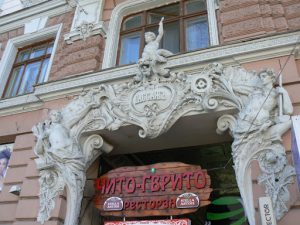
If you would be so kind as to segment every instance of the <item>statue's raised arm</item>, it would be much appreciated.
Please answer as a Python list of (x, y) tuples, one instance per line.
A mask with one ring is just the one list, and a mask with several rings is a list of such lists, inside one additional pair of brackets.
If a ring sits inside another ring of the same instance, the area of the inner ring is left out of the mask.
[(159, 23), (158, 34), (157, 39), (156, 37), (156, 42), (158, 42), (158, 44), (159, 44), (163, 36), (164, 30), (163, 29), (163, 25), (164, 17), (162, 17)]

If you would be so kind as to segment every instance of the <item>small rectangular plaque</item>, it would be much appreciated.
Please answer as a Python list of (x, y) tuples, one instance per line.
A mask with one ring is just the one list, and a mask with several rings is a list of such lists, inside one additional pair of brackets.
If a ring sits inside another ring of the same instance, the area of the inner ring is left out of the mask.
[(261, 225), (276, 225), (276, 222), (272, 206), (272, 203), (270, 197), (260, 197), (259, 200), (259, 206), (261, 218)]

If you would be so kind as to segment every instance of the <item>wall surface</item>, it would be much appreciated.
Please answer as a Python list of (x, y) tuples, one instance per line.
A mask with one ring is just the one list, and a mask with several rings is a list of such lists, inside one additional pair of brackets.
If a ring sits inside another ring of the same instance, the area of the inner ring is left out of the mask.
[[(50, 109), (62, 108), (76, 95), (82, 91), (82, 87), (79, 87), (70, 94), (66, 92), (57, 97), (48, 96), (39, 101), (41, 96), (37, 95), (38, 106), (28, 110), (26, 104), (20, 105), (17, 113), (12, 110), (10, 114), (0, 115), (0, 144), (10, 143), (14, 142), (14, 148), (5, 180), (3, 190), (0, 194), (0, 225), (37, 225), (36, 219), (39, 206), (39, 186), (38, 181), (39, 175), (34, 161), (36, 157), (33, 151), (35, 140), (31, 130), (32, 126), (46, 118)], [(221, 0), (217, 11), (220, 45), (231, 45), (252, 40), (290, 32), (300, 30), (300, 0)], [(64, 35), (70, 32), (75, 10), (74, 8), (57, 15), (50, 15), (45, 27), (50, 27), (57, 24), (62, 24), (62, 28), (50, 73), (48, 84), (56, 84), (71, 77), (91, 76), (100, 70), (102, 63), (105, 45), (105, 37), (99, 34), (88, 37), (84, 40), (78, 40), (71, 44), (67, 44), (64, 40)], [(287, 65), (283, 71), (283, 83), (291, 98), (294, 108), (294, 115), (300, 115), (300, 61), (299, 52), (288, 59), (289, 51), (283, 56), (278, 56), (273, 48), (274, 56), (261, 60), (257, 59), (247, 63), (233, 62), (231, 56), (223, 60), (229, 64), (240, 64), (248, 70), (260, 70), (264, 68), (272, 68), (276, 71), (280, 71), (280, 65), (284, 65), (288, 58)], [(290, 188), (291, 193), (290, 210), (277, 225), (298, 225), (300, 210), (300, 195), (297, 187), (294, 183)], [(63, 194), (56, 202), (56, 207), (49, 221), (44, 224), (48, 225), (62, 225), (65, 217), (66, 205), (66, 198)], [(24, 25), (18, 25), (7, 31), (2, 31), (0, 26), (0, 59), (2, 59), (8, 40), (24, 34)], [(126, 0), (106, 0), (103, 9), (102, 20), (105, 26), (109, 29), (110, 16), (114, 8)], [(264, 191), (257, 183), (258, 165), (253, 163), (252, 170), (255, 206), (258, 210), (257, 198), (263, 195)], [(284, 136), (284, 142), (290, 162), (292, 163), (290, 132)], [(89, 172), (88, 180), (90, 188), (92, 180), (96, 175), (96, 169), (98, 165), (93, 165)], [(8, 190), (14, 185), (21, 186), (21, 192), (19, 196), (11, 194)], [(197, 69), (213, 60), (192, 67)], [(3, 102), (0, 98), (0, 112), (8, 109), (1, 108)], [(260, 218), (257, 211), (256, 220), (259, 225)], [(109, 76), (112, 72), (108, 69), (104, 73)], [(201, 54), (207, 50), (201, 50), (193, 54)], [(0, 22), (8, 17), (0, 16)], [(88, 191), (84, 197), (88, 197), (92, 194)], [(12, 13), (19, 14), (24, 11), (18, 11)], [(60, 85), (64, 90), (64, 82)], [(264, 55), (263, 50), (259, 54)], [(115, 82), (122, 82), (122, 79)]]

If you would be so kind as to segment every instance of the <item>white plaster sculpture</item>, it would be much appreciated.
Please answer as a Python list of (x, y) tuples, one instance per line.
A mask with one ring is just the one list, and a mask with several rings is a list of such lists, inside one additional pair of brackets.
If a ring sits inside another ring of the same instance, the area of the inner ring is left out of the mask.
[[(236, 115), (223, 115), (218, 122), (218, 132), (222, 132), (229, 128), (234, 139), (232, 146), (232, 152), (237, 181), (243, 199), (250, 207), (246, 208), (250, 224), (254, 224), (254, 211), (250, 167), (251, 161), (257, 159), (263, 173), (258, 179), (260, 183), (265, 186), (266, 194), (271, 197), (277, 220), (281, 218), (288, 209), (286, 205), (289, 199), (288, 185), (293, 182), (294, 170), (291, 166), (287, 165), (285, 150), (282, 143), (281, 136), (290, 128), (291, 124), (290, 116), (293, 110), (287, 91), (281, 87), (274, 88), (275, 74), (270, 70), (263, 70), (258, 73), (248, 73), (240, 68), (240, 76), (235, 78), (235, 82), (233, 82), (232, 70), (225, 70), (224, 73), (226, 82), (231, 81), (230, 88), (235, 94), (235, 101), (239, 103), (235, 106), (240, 112)], [(279, 108), (278, 102), (282, 102), (282, 109)]]
[(36, 155), (39, 157), (36, 161), (37, 166), (40, 171), (40, 208), (37, 220), (43, 224), (50, 218), (51, 213), (55, 206), (55, 200), (59, 194), (61, 194), (65, 187), (67, 188), (67, 200), (68, 206), (65, 224), (70, 225), (77, 224), (78, 216), (80, 212), (82, 196), (86, 178), (85, 174), (85, 170), (100, 153), (99, 149), (109, 152), (112, 147), (104, 143), (103, 139), (98, 135), (93, 135), (84, 142), (85, 151), (82, 150), (78, 141), (77, 136), (78, 128), (73, 129), (78, 123), (91, 109), (97, 105), (97, 102), (90, 100), (93, 96), (91, 91), (87, 95), (83, 94), (77, 101), (71, 103), (61, 111), (57, 110), (52, 110), (49, 115), (50, 119), (36, 125), (32, 130), (34, 134), (37, 138), (37, 142), (34, 150)]
[(136, 77), (136, 81), (141, 81), (142, 77), (149, 77), (152, 75), (156, 75), (165, 77), (169, 77), (169, 70), (165, 68), (164, 68), (166, 61), (167, 63), (167, 59), (166, 57), (173, 55), (173, 53), (167, 50), (163, 49), (159, 49), (159, 47), (161, 40), (163, 36), (163, 22), (164, 18), (163, 16), (161, 20), (159, 23), (158, 35), (156, 37), (155, 33), (151, 32), (146, 32), (145, 35), (145, 40), (146, 44), (143, 50), (142, 57), (139, 61), (139, 68), (141, 73)]
[[(154, 51), (150, 51), (149, 55), (145, 53), (143, 61), (148, 57), (153, 63), (149, 74), (141, 72), (140, 77), (124, 82), (111, 85), (104, 84), (85, 92), (77, 99), (70, 103), (58, 113), (58, 118), (54, 117), (36, 126), (33, 130), (38, 139), (37, 145), (35, 150), (39, 158), (37, 162), (41, 177), (41, 193), (40, 198), (41, 204), (39, 221), (44, 221), (48, 219), (54, 206), (54, 199), (64, 186), (70, 189), (76, 184), (75, 194), (67, 199), (68, 207), (65, 225), (77, 225), (77, 222), (85, 177), (84, 173), (91, 162), (100, 155), (99, 148), (107, 151), (111, 149), (96, 132), (103, 129), (114, 130), (129, 124), (140, 127), (139, 136), (143, 138), (155, 138), (168, 131), (179, 118), (191, 112), (206, 113), (221, 110), (230, 110), (231, 114), (221, 116), (217, 123), (217, 132), (221, 133), (229, 129), (234, 141), (232, 145), (232, 153), (237, 182), (243, 201), (247, 203), (244, 206), (250, 225), (255, 225), (255, 216), (250, 165), (253, 160), (258, 160), (262, 173), (258, 178), (259, 183), (264, 185), (267, 195), (271, 197), (276, 218), (280, 219), (288, 209), (286, 204), (289, 198), (288, 185), (293, 182), (294, 170), (287, 162), (281, 138), (282, 134), (288, 130), (291, 124), (290, 115), (293, 109), (287, 92), (281, 87), (274, 89), (275, 76), (271, 70), (263, 70), (259, 73), (247, 71), (240, 67), (230, 67), (224, 68), (220, 63), (214, 63), (200, 71), (190, 74), (168, 71), (168, 76), (162, 76), (153, 67), (156, 63), (164, 60), (158, 58)], [(71, 150), (77, 156), (68, 162), (66, 158)], [(75, 169), (71, 163), (73, 159), (79, 164)], [(89, 135), (82, 144), (81, 138)], [(52, 133), (60, 127), (59, 133)], [(138, 68), (143, 64), (139, 63)]]
[[(39, 222), (43, 223), (50, 218), (50, 213), (54, 206), (54, 202), (59, 192), (63, 191), (65, 183), (70, 190), (70, 194), (77, 196), (72, 198), (74, 206), (75, 206), (76, 197), (82, 195), (83, 185), (85, 181), (84, 162), (84, 156), (78, 146), (70, 136), (69, 131), (69, 124), (64, 124), (61, 112), (54, 110), (50, 112), (50, 120), (46, 120), (44, 123), (40, 123), (33, 128), (33, 132), (37, 138), (37, 143), (35, 149), (36, 155), (40, 157), (38, 163), (37, 161), (38, 167), (42, 171), (40, 179), (41, 189), (40, 196), (43, 200), (41, 203), (41, 207), (38, 219)], [(51, 184), (53, 189), (49, 192), (48, 184)]]

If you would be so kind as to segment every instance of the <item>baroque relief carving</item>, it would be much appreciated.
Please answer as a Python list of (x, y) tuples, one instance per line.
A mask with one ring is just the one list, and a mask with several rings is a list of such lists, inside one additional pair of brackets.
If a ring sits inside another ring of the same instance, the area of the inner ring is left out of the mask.
[(110, 152), (113, 147), (104, 141), (100, 135), (90, 135), (83, 143), (83, 149), (79, 143), (79, 135), (80, 131), (76, 125), (93, 107), (97, 107), (97, 101), (92, 101), (93, 93), (89, 92), (88, 94), (83, 94), (79, 98), (68, 105), (62, 110), (55, 110), (51, 111), (47, 120), (34, 126), (32, 130), (34, 134), (37, 138), (37, 142), (34, 150), (35, 154), (39, 157), (36, 161), (37, 167), (40, 172), (40, 208), (37, 220), (43, 224), (50, 218), (51, 213), (55, 206), (55, 199), (60, 195), (66, 186), (68, 203), (65, 225), (73, 225), (77, 224), (83, 195), (83, 190), (86, 178), (85, 173), (89, 165), (103, 152)]
[(224, 68), (220, 63), (213, 63), (200, 71), (192, 74), (181, 72), (173, 72), (166, 68), (167, 62), (166, 55), (160, 55), (162, 51), (158, 49), (160, 38), (162, 34), (162, 20), (158, 37), (152, 37), (145, 47), (142, 58), (139, 62), (136, 77), (126, 82), (109, 85), (104, 83), (98, 87), (85, 91), (60, 111), (51, 111), (50, 119), (34, 126), (33, 132), (37, 138), (35, 153), (40, 158), (36, 160), (41, 176), (40, 180), (41, 190), (40, 197), (41, 205), (38, 220), (42, 223), (49, 219), (57, 195), (67, 186), (68, 204), (65, 225), (76, 225), (79, 214), (85, 180), (85, 172), (89, 165), (104, 151), (109, 152), (112, 148), (99, 135), (93, 134), (81, 142), (81, 138), (96, 131), (105, 129), (115, 130), (124, 125), (131, 124), (140, 127), (139, 134), (140, 138), (155, 138), (168, 131), (179, 118), (191, 112), (204, 113), (230, 109), (233, 114), (224, 115), (219, 118), (217, 124), (217, 132), (221, 133), (229, 130), (234, 140), (232, 147), (232, 154), (237, 181), (243, 201), (248, 203), (244, 205), (250, 225), (255, 224), (250, 163), (254, 160), (258, 160), (262, 173), (258, 178), (259, 183), (264, 185), (267, 195), (271, 197), (277, 219), (281, 218), (287, 210), (286, 202), (289, 198), (288, 184), (292, 183), (295, 171), (287, 162), (281, 136), (289, 129), (291, 124), (290, 117), (292, 106), (287, 92), (280, 86), (274, 90), (275, 75), (271, 70), (263, 70), (259, 73), (247, 71), (240, 67), (230, 67)]
[[(82, 190), (85, 179), (84, 171), (93, 159), (101, 153), (96, 150), (103, 146), (101, 137), (92, 136), (86, 140), (86, 144), (81, 148), (78, 141), (82, 134), (104, 129), (115, 130), (123, 125), (132, 124), (140, 127), (139, 136), (143, 138), (155, 138), (168, 130), (182, 116), (192, 111), (201, 112), (210, 112), (221, 109), (236, 109), (238, 113), (231, 115), (224, 115), (217, 121), (218, 132), (221, 133), (229, 129), (234, 139), (232, 147), (232, 152), (238, 184), (244, 201), (249, 203), (245, 205), (250, 224), (254, 224), (254, 209), (252, 195), (252, 187), (249, 167), (252, 160), (258, 159), (262, 172), (258, 181), (265, 186), (267, 195), (272, 198), (277, 219), (281, 218), (287, 210), (286, 205), (288, 198), (288, 184), (292, 182), (292, 177), (295, 173), (293, 168), (287, 164), (281, 139), (281, 135), (290, 128), (290, 119), (288, 115), (293, 111), (286, 91), (282, 88), (272, 89), (274, 75), (271, 71), (265, 70), (258, 73), (250, 72), (238, 67), (225, 67), (215, 62), (198, 73), (188, 74), (181, 72), (170, 72), (168, 78), (154, 73), (149, 77), (141, 70), (139, 75), (142, 79), (133, 79), (127, 82), (111, 85), (101, 85), (83, 93), (78, 99), (74, 100), (59, 112), (50, 113), (50, 119), (34, 127), (34, 132), (38, 139), (36, 154), (40, 157), (37, 161), (41, 174), (41, 201), (40, 222), (49, 217), (52, 208), (54, 196), (66, 185), (72, 187), (76, 184), (77, 205), (80, 205)], [(279, 115), (277, 102), (278, 98), (282, 98), (282, 115)], [(54, 180), (55, 187), (49, 188), (48, 180)], [(47, 186), (51, 193), (47, 197), (43, 191)], [(59, 179), (62, 177), (73, 177), (71, 181)], [(77, 162), (75, 167), (71, 164), (74, 160)], [(77, 214), (79, 209), (72, 209)], [(272, 90), (267, 98), (268, 90)], [(279, 171), (277, 164), (281, 166)], [(56, 129), (60, 131), (54, 133)]]
[[(293, 182), (293, 177), (295, 174), (294, 168), (287, 164), (286, 156), (281, 137), (291, 126), (290, 116), (293, 110), (287, 91), (280, 86), (274, 89), (275, 75), (272, 70), (263, 70), (259, 73), (251, 72), (247, 72), (241, 68), (235, 71), (224, 70), (225, 79), (230, 81), (230, 85), (235, 95), (236, 101), (240, 101), (239, 112), (235, 115), (224, 115), (220, 117), (217, 124), (219, 133), (229, 129), (234, 139), (232, 146), (232, 152), (237, 181), (243, 200), (250, 206), (246, 208), (250, 224), (254, 224), (254, 212), (251, 179), (250, 167), (251, 160), (258, 160), (262, 173), (258, 178), (259, 183), (264, 185), (267, 195), (271, 197), (273, 206), (277, 220), (281, 219), (284, 213), (288, 211), (286, 204), (289, 199), (288, 185)], [(238, 76), (234, 76), (235, 72)]]

